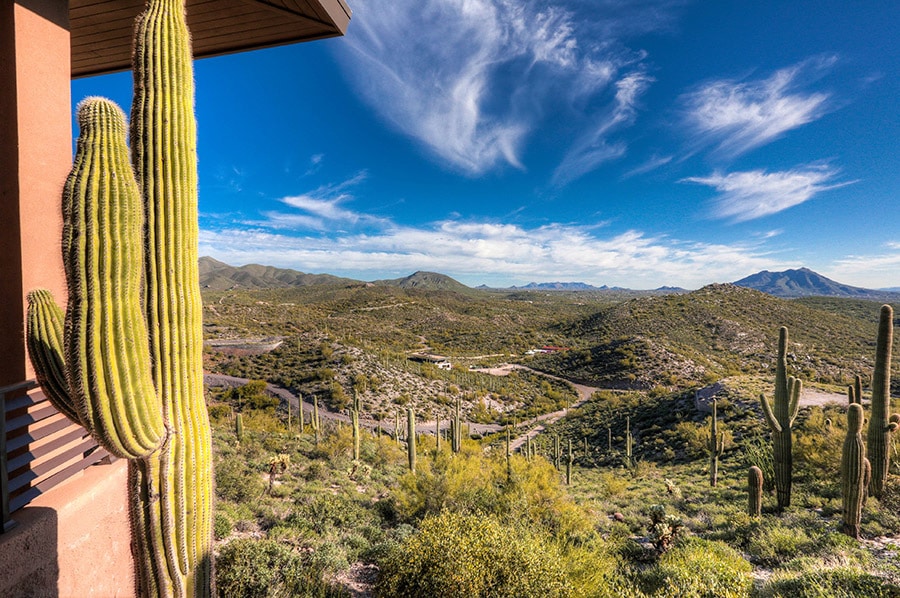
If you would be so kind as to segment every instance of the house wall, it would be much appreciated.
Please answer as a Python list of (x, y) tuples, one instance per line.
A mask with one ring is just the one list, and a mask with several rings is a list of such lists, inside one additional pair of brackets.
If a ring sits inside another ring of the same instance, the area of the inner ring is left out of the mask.
[(70, 46), (67, 0), (0, 0), (0, 273), (0, 380), (0, 386), (15, 384), (33, 377), (24, 346), (25, 294), (36, 287), (49, 288), (61, 304), (65, 303), (65, 289), (60, 247), (62, 226), (61, 191), (71, 164), (72, 146), (70, 92)]
[(119, 460), (114, 463), (92, 466), (62, 485), (39, 497), (12, 515), (17, 526), (0, 537), (0, 596), (7, 598), (69, 597), (76, 598), (128, 597), (134, 595), (133, 561), (131, 556), (126, 491), (127, 461)]

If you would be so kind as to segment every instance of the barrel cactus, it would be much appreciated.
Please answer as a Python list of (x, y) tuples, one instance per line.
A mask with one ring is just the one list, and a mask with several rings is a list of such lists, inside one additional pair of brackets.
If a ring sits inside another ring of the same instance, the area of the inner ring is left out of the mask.
[(763, 393), (759, 396), (765, 418), (772, 432), (776, 492), (778, 509), (782, 510), (790, 506), (792, 477), (792, 438), (791, 429), (799, 409), (799, 398), (803, 383), (798, 379), (787, 376), (786, 356), (788, 341), (788, 328), (781, 327), (779, 335), (778, 355), (776, 365), (774, 408)]
[(871, 469), (871, 480), (869, 486), (869, 494), (880, 499), (883, 493), (890, 463), (891, 436), (900, 424), (900, 415), (890, 416), (890, 375), (893, 332), (893, 311), (890, 305), (884, 305), (881, 309), (876, 348), (875, 368), (873, 373), (870, 418), (866, 440)]
[(146, 10), (136, 21), (133, 52), (135, 84), (130, 133), (131, 152), (126, 145), (126, 122), (122, 110), (107, 100), (89, 97), (78, 106), (79, 133), (74, 164), (63, 191), (63, 259), (69, 294), (64, 326), (48, 292), (38, 290), (29, 294), (28, 343), (38, 379), (62, 412), (82, 425), (111, 453), (128, 460), (128, 492), (137, 593), (142, 596), (210, 596), (212, 585), (212, 481), (211, 438), (203, 390), (202, 361), (202, 311), (198, 275), (198, 240), (196, 146), (191, 49), (182, 0), (149, 0)]
[(842, 526), (843, 532), (854, 538), (859, 538), (861, 515), (866, 496), (867, 468), (866, 451), (862, 436), (862, 428), (864, 416), (861, 405), (854, 403), (849, 406), (847, 413), (848, 424), (847, 433), (842, 449), (841, 468)]

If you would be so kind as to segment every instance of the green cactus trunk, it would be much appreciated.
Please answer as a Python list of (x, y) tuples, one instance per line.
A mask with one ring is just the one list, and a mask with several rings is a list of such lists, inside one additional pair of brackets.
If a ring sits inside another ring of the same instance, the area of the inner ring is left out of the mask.
[(763, 491), (764, 483), (762, 470), (756, 466), (750, 466), (748, 474), (748, 512), (751, 517), (758, 517), (761, 515)]
[(193, 105), (192, 56), (182, 0), (151, 0), (135, 24), (134, 75), (130, 157), (125, 141), (125, 117), (119, 108), (104, 99), (88, 98), (78, 109), (80, 132), (74, 165), (63, 192), (63, 256), (70, 299), (60, 340), (57, 312), (48, 307), (49, 295), (38, 291), (30, 294), (29, 345), (54, 337), (34, 353), (34, 368), (52, 400), (69, 405), (76, 418), (111, 453), (129, 460), (128, 490), (137, 593), (141, 596), (210, 596), (212, 589), (212, 477), (211, 440), (202, 382), (202, 314), (198, 274), (196, 139)]
[(320, 427), (319, 409), (318, 398), (319, 397), (315, 396), (313, 406), (313, 416), (312, 425), (314, 432), (314, 440), (315, 446), (318, 446), (320, 439), (321, 425)]
[(778, 509), (782, 510), (790, 506), (792, 478), (792, 438), (791, 429), (799, 409), (799, 398), (802, 388), (801, 380), (787, 376), (787, 363), (786, 356), (788, 341), (788, 328), (782, 327), (779, 333), (779, 342), (775, 384), (774, 409), (764, 395), (759, 396), (764, 415), (772, 434), (776, 492)]
[(454, 453), (459, 453), (461, 449), (461, 402), (459, 398), (457, 398), (453, 423), (453, 432), (452, 449)]
[(717, 487), (718, 471), (718, 460), (724, 450), (724, 433), (718, 433), (717, 414), (717, 400), (714, 399), (712, 403), (712, 416), (710, 422), (710, 431), (707, 440), (707, 448), (710, 454), (710, 487)]
[(416, 422), (415, 413), (413, 408), (409, 407), (407, 411), (407, 441), (408, 465), (411, 472), (415, 473), (416, 469), (416, 463), (417, 459), (416, 452), (416, 429), (415, 431)]
[(512, 463), (511, 440), (511, 431), (507, 426), (506, 433), (506, 457), (507, 479), (508, 484), (512, 482)]
[(571, 485), (572, 477), (572, 468), (574, 460), (574, 456), (572, 448), (572, 442), (570, 438), (568, 441), (568, 454), (566, 464), (566, 485)]
[(870, 418), (867, 435), (868, 456), (871, 466), (871, 479), (868, 492), (873, 496), (880, 499), (883, 494), (890, 463), (891, 437), (900, 424), (900, 416), (890, 414), (890, 403), (891, 359), (893, 336), (893, 311), (890, 305), (884, 305), (881, 309), (876, 348), (875, 368), (873, 373)]
[(359, 413), (355, 408), (351, 413), (353, 441), (353, 459), (357, 462), (360, 458), (360, 436), (359, 417)]
[(435, 428), (435, 437), (436, 441), (435, 450), (435, 454), (439, 453), (441, 449), (441, 428), (440, 426), (441, 422), (440, 417), (436, 417)]
[(849, 406), (847, 414), (848, 422), (847, 435), (843, 445), (841, 463), (842, 528), (843, 532), (854, 538), (859, 538), (861, 515), (865, 498), (866, 474), (866, 452), (862, 437), (863, 411), (860, 404), (854, 403)]
[(631, 432), (630, 425), (630, 416), (626, 416), (626, 431), (625, 435), (626, 449), (626, 464), (629, 468), (633, 466), (633, 436)]
[(235, 416), (235, 433), (236, 439), (239, 443), (243, 441), (244, 431), (242, 413), (237, 413)]

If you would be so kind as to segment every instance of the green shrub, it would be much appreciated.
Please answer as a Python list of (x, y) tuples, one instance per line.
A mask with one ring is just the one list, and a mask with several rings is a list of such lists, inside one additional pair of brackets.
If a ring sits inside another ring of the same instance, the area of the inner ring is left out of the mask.
[(639, 575), (646, 592), (655, 598), (738, 598), (750, 596), (752, 587), (751, 565), (735, 550), (723, 543), (695, 538), (691, 538), (679, 543), (669, 551), (661, 556), (657, 564)]
[(303, 564), (301, 557), (282, 544), (269, 540), (238, 539), (229, 543), (222, 548), (216, 561), (216, 585), (219, 598), (274, 598), (294, 596), (323, 597), (337, 597), (345, 594), (323, 582), (318, 571)]
[(497, 519), (489, 516), (462, 515), (446, 512), (425, 519), (418, 533), (410, 537), (381, 562), (381, 574), (375, 589), (376, 596), (393, 598), (438, 597), (497, 598), (549, 598), (569, 595), (562, 560), (556, 547), (515, 528), (501, 524)]
[(231, 533), (233, 529), (233, 523), (230, 517), (226, 514), (222, 512), (216, 512), (214, 520), (214, 536), (217, 541), (228, 537)]
[(859, 568), (851, 567), (841, 567), (833, 568), (818, 567), (800, 572), (776, 571), (758, 594), (763, 598), (894, 598), (900, 595), (900, 586), (880, 578)]
[(789, 522), (784, 522), (780, 520), (764, 520), (751, 534), (748, 548), (749, 552), (765, 564), (772, 565), (785, 562), (803, 554), (814, 548), (814, 541), (797, 521)]

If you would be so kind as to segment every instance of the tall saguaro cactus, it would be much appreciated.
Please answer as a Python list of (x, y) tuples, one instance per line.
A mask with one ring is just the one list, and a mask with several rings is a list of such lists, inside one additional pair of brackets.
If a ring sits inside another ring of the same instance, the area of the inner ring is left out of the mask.
[(854, 403), (849, 406), (847, 413), (848, 423), (847, 435), (842, 448), (841, 469), (842, 525), (843, 532), (854, 538), (859, 538), (862, 509), (865, 501), (867, 477), (866, 452), (862, 437), (863, 411), (861, 404)]
[(893, 336), (893, 311), (890, 305), (882, 305), (876, 347), (875, 369), (873, 374), (870, 419), (866, 441), (871, 468), (870, 495), (880, 499), (883, 493), (890, 462), (891, 435), (900, 425), (900, 415), (890, 416), (890, 374)]
[(799, 409), (799, 397), (803, 386), (799, 379), (787, 376), (787, 361), (786, 356), (788, 341), (788, 329), (782, 326), (779, 333), (778, 358), (777, 356), (774, 402), (774, 408), (763, 394), (760, 395), (760, 400), (766, 420), (772, 432), (775, 479), (778, 509), (782, 510), (790, 506), (792, 478), (792, 438), (791, 429)]
[(128, 492), (137, 589), (140, 596), (210, 596), (212, 588), (212, 473), (210, 432), (203, 392), (202, 361), (202, 313), (198, 274), (198, 241), (196, 143), (190, 39), (185, 22), (183, 0), (151, 0), (135, 24), (134, 73), (130, 160), (123, 112), (108, 100), (89, 98), (78, 106), (79, 136), (74, 165), (63, 192), (63, 256), (69, 295), (64, 328), (59, 325), (60, 310), (44, 290), (29, 294), (29, 348), (39, 381), (64, 414), (79, 421), (109, 452), (129, 460)]
[(718, 471), (718, 460), (724, 451), (725, 442), (724, 437), (724, 432), (718, 432), (717, 413), (717, 400), (713, 399), (712, 406), (712, 414), (710, 422), (710, 431), (707, 440), (707, 448), (710, 454), (710, 487), (717, 487)]

